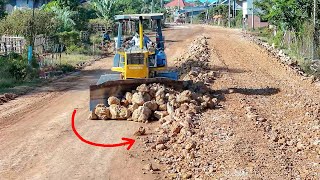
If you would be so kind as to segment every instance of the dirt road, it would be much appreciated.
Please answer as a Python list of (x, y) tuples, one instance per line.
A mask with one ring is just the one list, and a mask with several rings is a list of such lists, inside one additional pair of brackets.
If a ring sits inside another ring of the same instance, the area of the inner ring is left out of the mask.
[[(179, 57), (196, 36), (203, 34), (209, 37), (209, 45), (212, 50), (212, 63), (219, 76), (212, 87), (223, 97), (221, 109), (207, 111), (203, 116), (203, 131), (208, 134), (208, 138), (213, 138), (210, 142), (203, 141), (206, 147), (203, 156), (209, 157), (216, 166), (212, 175), (201, 174), (191, 177), (212, 178), (250, 179), (256, 178), (271, 179), (281, 179), (300, 178), (319, 179), (320, 166), (319, 162), (320, 112), (319, 113), (320, 91), (317, 87), (281, 66), (262, 49), (244, 39), (239, 31), (205, 26), (177, 26), (165, 31), (167, 52), (170, 61)], [(70, 121), (72, 111), (77, 107), (76, 126), (82, 136), (90, 140), (103, 143), (120, 141), (121, 137), (135, 138), (132, 134), (141, 126), (145, 126), (148, 132), (152, 132), (156, 124), (142, 124), (125, 121), (88, 121), (89, 85), (95, 83), (100, 75), (110, 69), (112, 61), (110, 57), (96, 62), (79, 73), (62, 79), (10, 102), (0, 106), (0, 179), (160, 179), (164, 177), (166, 166), (152, 162), (153, 155), (162, 156), (144, 151), (144, 143), (138, 139), (130, 152), (123, 147), (109, 149), (90, 146), (79, 141), (72, 131)], [(150, 162), (164, 171), (150, 173), (142, 170), (144, 165)]]

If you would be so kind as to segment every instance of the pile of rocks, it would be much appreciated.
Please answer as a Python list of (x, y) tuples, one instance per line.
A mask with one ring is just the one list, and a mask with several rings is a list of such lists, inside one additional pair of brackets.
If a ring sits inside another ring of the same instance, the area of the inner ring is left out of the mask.
[(186, 113), (190, 116), (208, 108), (214, 108), (216, 104), (217, 100), (212, 97), (210, 93), (205, 94), (201, 92), (194, 91), (195, 89), (199, 89), (200, 85), (194, 85), (190, 86), (191, 90), (178, 91), (161, 84), (154, 83), (148, 85), (144, 84), (140, 85), (136, 89), (126, 93), (123, 98), (114, 97), (114, 96), (108, 98), (108, 107), (102, 104), (97, 105), (95, 109), (92, 112), (91, 119), (98, 119), (105, 120), (109, 119), (120, 120), (129, 120), (137, 122), (147, 122), (150, 120), (159, 120), (162, 122), (166, 121), (167, 116), (173, 117), (173, 115), (177, 116), (181, 116)]
[(6, 93), (2, 95), (0, 95), (0, 105), (4, 104), (5, 103), (15, 99), (16, 97), (17, 99), (17, 95), (12, 93)]
[(200, 36), (192, 42), (185, 55), (179, 58), (175, 61), (175, 65), (177, 69), (180, 73), (180, 76), (183, 76), (187, 74), (191, 71), (193, 67), (197, 67), (200, 68), (201, 72), (206, 74), (208, 70), (210, 70), (209, 60), (210, 58), (210, 52), (207, 41), (207, 37), (203, 36)]
[(207, 85), (208, 85), (214, 82), (215, 73), (214, 71), (206, 70), (205, 70), (199, 67), (193, 67), (190, 72), (183, 77), (183, 80), (186, 81), (191, 80), (196, 83), (201, 82), (202, 82)]
[[(207, 173), (213, 173), (215, 169), (212, 164), (201, 164), (207, 162), (204, 160), (201, 162), (198, 156), (202, 155), (200, 149), (206, 149), (201, 142), (204, 137), (204, 131), (199, 129), (203, 122), (201, 112), (207, 108), (214, 108), (217, 104), (217, 98), (212, 98), (214, 95), (209, 87), (213, 84), (215, 73), (210, 70), (210, 51), (208, 48), (207, 38), (203, 36), (200, 36), (192, 43), (184, 57), (179, 58), (175, 63), (181, 75), (183, 80), (190, 80), (194, 83), (189, 89), (192, 91), (185, 91), (176, 96), (176, 99), (182, 102), (179, 107), (170, 112), (167, 116), (160, 118), (159, 122), (159, 126), (155, 129), (155, 133), (142, 139), (146, 147), (146, 152), (151, 152), (156, 163), (163, 164), (165, 167), (166, 179), (182, 179), (195, 178), (200, 174), (195, 170), (205, 166)], [(196, 92), (201, 93), (198, 95), (191, 92)], [(199, 104), (195, 103), (196, 100)], [(189, 101), (186, 99), (192, 99)], [(200, 97), (201, 101), (198, 100)]]

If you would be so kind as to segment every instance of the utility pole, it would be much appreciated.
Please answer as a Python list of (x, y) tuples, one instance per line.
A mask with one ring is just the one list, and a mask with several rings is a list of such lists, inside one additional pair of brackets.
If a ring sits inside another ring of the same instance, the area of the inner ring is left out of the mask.
[(254, 18), (254, 0), (252, 0), (252, 29), (254, 30), (255, 29)]
[[(34, 26), (35, 10), (35, 1), (33, 0), (32, 3), (32, 19), (30, 23), (30, 27), (31, 25), (30, 30), (31, 31), (30, 34), (31, 38), (28, 40), (30, 40), (29, 44), (30, 42), (28, 49), (28, 64), (31, 65), (33, 56), (33, 52), (34, 40), (34, 35), (35, 37), (34, 30)], [(27, 4), (29, 4), (29, 0), (27, 2)]]
[(193, 24), (193, 4), (191, 7), (191, 12), (192, 10), (191, 15), (191, 24)]
[(236, 0), (233, 0), (233, 18), (235, 19), (237, 14), (236, 11)]
[(313, 21), (314, 26), (313, 41), (313, 47), (312, 56), (313, 60), (317, 59), (318, 57), (318, 52), (319, 38), (318, 33), (319, 29), (319, 25), (317, 21), (318, 9), (318, 0), (314, 0)]
[(154, 11), (154, 0), (152, 0), (151, 7), (151, 13), (155, 12)]
[(228, 7), (229, 5), (228, 12), (228, 26), (230, 29), (231, 25), (231, 16), (230, 18), (231, 10), (231, 0), (228, 0)]

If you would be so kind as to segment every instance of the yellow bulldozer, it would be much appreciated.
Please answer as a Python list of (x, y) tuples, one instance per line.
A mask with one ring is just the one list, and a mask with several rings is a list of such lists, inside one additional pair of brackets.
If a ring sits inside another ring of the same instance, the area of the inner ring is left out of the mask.
[[(139, 14), (117, 15), (116, 14), (115, 19), (118, 23), (118, 33), (117, 38), (115, 38), (116, 51), (113, 60), (112, 73), (105, 74), (101, 76), (96, 85), (90, 86), (90, 110), (93, 110), (97, 104), (103, 104), (107, 105), (107, 99), (111, 96), (123, 96), (126, 91), (134, 89), (141, 84), (160, 83), (169, 86), (177, 87), (178, 86), (183, 86), (183, 82), (178, 80), (178, 73), (174, 71), (167, 71), (167, 58), (164, 49), (164, 37), (162, 33), (161, 21), (163, 18), (163, 14), (157, 13), (152, 14)], [(123, 46), (124, 42), (123, 33), (123, 25), (129, 21), (138, 22), (138, 27), (139, 31), (138, 35), (139, 39), (139, 43), (132, 46)], [(156, 38), (154, 46), (148, 47), (144, 40), (143, 21), (145, 20), (152, 21), (156, 26)]]

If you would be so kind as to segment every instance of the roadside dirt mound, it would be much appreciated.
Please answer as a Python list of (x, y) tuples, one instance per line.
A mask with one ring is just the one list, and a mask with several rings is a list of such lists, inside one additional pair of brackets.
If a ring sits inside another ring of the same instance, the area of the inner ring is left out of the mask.
[(6, 93), (2, 95), (0, 95), (0, 105), (1, 105), (10, 101), (13, 100), (18, 97), (18, 95), (11, 93)]

